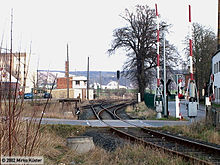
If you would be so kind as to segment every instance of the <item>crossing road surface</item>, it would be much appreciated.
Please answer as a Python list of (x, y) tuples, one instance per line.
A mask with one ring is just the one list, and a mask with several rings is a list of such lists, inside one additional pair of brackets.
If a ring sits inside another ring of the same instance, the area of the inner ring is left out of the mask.
[[(116, 127), (134, 127), (136, 124), (136, 126), (149, 127), (161, 127), (166, 125), (168, 126), (179, 125), (183, 125), (190, 124), (190, 121), (176, 121), (156, 120), (126, 120), (126, 122), (121, 121), (117, 120), (104, 120), (104, 122), (102, 122), (98, 120), (77, 120), (63, 119), (47, 118), (43, 118), (42, 123), (43, 124), (59, 124), (78, 125), (84, 126), (99, 127), (106, 127), (109, 125)], [(185, 101), (181, 101), (180, 108), (180, 112), (184, 118), (188, 119), (187, 114), (186, 106), (186, 102)], [(198, 115), (196, 119), (197, 120), (199, 120), (205, 117), (205, 107), (202, 105), (199, 106)], [(171, 116), (175, 116), (175, 101), (171, 101), (168, 105), (169, 112)], [(25, 118), (23, 119), (27, 119), (29, 118)]]
[[(199, 106), (199, 110), (197, 111), (197, 115), (196, 120), (201, 120), (199, 119), (205, 118), (205, 106), (200, 104)], [(188, 119), (187, 114), (186, 105), (186, 101), (180, 101), (180, 112), (185, 119)], [(171, 116), (175, 116), (175, 110), (176, 108), (175, 101), (170, 101), (168, 104), (168, 109)]]
[(171, 126), (174, 125), (182, 125), (189, 124), (189, 122), (187, 121), (173, 121), (155, 120), (126, 120), (126, 122), (121, 121), (117, 120), (102, 120), (105, 122), (102, 122), (98, 120), (79, 120), (61, 119), (47, 118), (43, 118), (42, 123), (43, 124), (59, 124), (78, 125), (84, 126), (99, 127), (105, 127), (109, 126), (106, 124), (110, 124), (111, 126), (118, 127), (134, 127), (135, 125), (145, 127), (161, 127), (167, 125)]

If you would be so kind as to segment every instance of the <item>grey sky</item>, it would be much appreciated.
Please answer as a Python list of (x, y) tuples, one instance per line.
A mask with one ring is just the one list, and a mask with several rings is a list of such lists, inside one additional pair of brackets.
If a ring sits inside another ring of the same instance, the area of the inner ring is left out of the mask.
[(86, 70), (87, 64), (87, 57), (90, 56), (90, 70), (114, 71), (122, 68), (123, 63), (126, 58), (123, 51), (116, 52), (116, 55), (109, 57), (106, 52), (110, 47), (112, 39), (113, 30), (126, 25), (126, 23), (119, 15), (124, 13), (125, 8), (132, 10), (137, 4), (144, 5), (146, 4), (154, 9), (154, 4), (158, 3), (158, 10), (162, 20), (165, 20), (172, 25), (168, 39), (181, 51), (184, 46), (182, 42), (188, 31), (188, 4), (190, 3), (192, 7), (192, 22), (197, 22), (210, 27), (217, 33), (217, 0), (202, 1), (200, 0), (165, 0), (159, 0), (155, 1), (151, 0), (82, 0), (12, 0), (3, 1), (0, 6), (0, 40), (4, 32), (4, 47), (9, 47), (10, 43), (10, 16), (11, 8), (14, 8), (14, 15), (13, 38), (14, 40), (13, 49), (17, 51), (30, 51), (30, 42), (32, 42), (31, 70), (36, 69), (38, 58), (39, 60), (39, 69), (43, 69), (64, 70), (64, 65), (66, 57), (66, 44), (69, 43), (70, 66), (70, 70)]

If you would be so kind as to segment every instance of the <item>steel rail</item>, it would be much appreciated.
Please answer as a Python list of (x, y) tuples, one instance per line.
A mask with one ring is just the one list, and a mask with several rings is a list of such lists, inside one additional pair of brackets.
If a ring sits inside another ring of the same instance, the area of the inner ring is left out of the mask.
[[(148, 146), (162, 150), (165, 152), (168, 152), (181, 157), (185, 160), (189, 161), (194, 163), (205, 164), (209, 165), (214, 163), (209, 161), (199, 159), (199, 158), (186, 154), (183, 152), (176, 151), (163, 146), (158, 145), (140, 138), (112, 126), (103, 120), (101, 116), (102, 112), (106, 111), (111, 114), (111, 117), (113, 115), (118, 119), (128, 124), (141, 129), (144, 133), (151, 134), (160, 138), (164, 140), (169, 140), (165, 142), (171, 143), (170, 142), (170, 141), (176, 143), (180, 145), (187, 146), (190, 148), (196, 148), (198, 151), (198, 148), (208, 153), (213, 153), (219, 154), (220, 149), (217, 147), (211, 146), (197, 142), (182, 138), (183, 137), (176, 137), (176, 136), (164, 133), (138, 126), (134, 124), (128, 122), (122, 119), (118, 116), (117, 111), (124, 107), (128, 105), (128, 103), (123, 103), (125, 104), (122, 104), (111, 106), (107, 108), (101, 106), (102, 108), (101, 112), (98, 113), (97, 114), (93, 107), (92, 109), (96, 115), (97, 119), (104, 123), (109, 127), (111, 131), (116, 132), (119, 136), (130, 140), (131, 141), (139, 143), (145, 145), (143, 146)], [(112, 113), (109, 109), (113, 109), (111, 108), (115, 108)]]
[(120, 118), (117, 114), (118, 109), (115, 109), (114, 114), (116, 117), (117, 118), (122, 121), (127, 123), (128, 124), (129, 124), (142, 129), (142, 131), (151, 133), (152, 134), (158, 137), (165, 138), (170, 140), (177, 141), (179, 143), (181, 143), (185, 145), (192, 146), (193, 143), (193, 146), (209, 152), (210, 153), (215, 153), (220, 156), (220, 147), (216, 147), (211, 145), (209, 145), (196, 141), (192, 140), (194, 141), (185, 138), (169, 134), (161, 132), (147, 128), (138, 126), (138, 125), (133, 124), (126, 121)]
[[(220, 148), (218, 147), (213, 146), (205, 144), (187, 139), (169, 134), (160, 132), (136, 125), (128, 122), (120, 118), (116, 111), (120, 110), (121, 109), (118, 107), (113, 112), (117, 119), (118, 119), (128, 124), (136, 127), (141, 129), (144, 132), (149, 134), (149, 133), (155, 136), (159, 137), (163, 139), (168, 139), (166, 140), (177, 142), (175, 143), (179, 144), (190, 147), (190, 148), (192, 147), (206, 152), (207, 153), (216, 153), (220, 158)], [(207, 161), (196, 158), (189, 155), (183, 154), (183, 153), (172, 150), (166, 148), (167, 150), (168, 151), (179, 156), (183, 157), (185, 160), (196, 161), (202, 164), (212, 164), (212, 162)], [(147, 142), (149, 143), (153, 146), (157, 148), (159, 147), (165, 150), (165, 148), (157, 145), (150, 142)], [(125, 136), (130, 136), (126, 132), (119, 130), (120, 134), (123, 132), (125, 133)], [(135, 140), (141, 141), (143, 144), (143, 142), (144, 141), (137, 137), (134, 137), (136, 138)], [(112, 130), (117, 131), (118, 131), (118, 129), (113, 127), (111, 127)], [(132, 136), (128, 138), (134, 138), (133, 135), (130, 135)], [(145, 140), (144, 143), (146, 142)], [(146, 144), (148, 145), (150, 144)]]
[(145, 146), (150, 146), (148, 147), (156, 148), (160, 150), (164, 150), (162, 151), (167, 152), (174, 154), (174, 155), (182, 157), (184, 160), (194, 162), (192, 163), (197, 163), (207, 165), (212, 165), (212, 162), (210, 162), (196, 158), (197, 157), (193, 157), (189, 155), (184, 154), (180, 152), (172, 150), (162, 146), (155, 144), (151, 142), (149, 142), (137, 137), (125, 132), (118, 129), (114, 127), (110, 126), (110, 128), (112, 131), (117, 133), (120, 137), (125, 138), (131, 141), (136, 142)]

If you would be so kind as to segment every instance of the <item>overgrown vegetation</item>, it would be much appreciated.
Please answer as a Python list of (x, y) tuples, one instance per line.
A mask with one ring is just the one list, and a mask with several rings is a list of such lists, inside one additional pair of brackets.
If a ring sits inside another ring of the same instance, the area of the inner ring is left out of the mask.
[(183, 164), (190, 164), (185, 162), (180, 158), (174, 157), (172, 155), (168, 155), (160, 151), (142, 146), (143, 145), (127, 145), (121, 148), (117, 148), (114, 152), (109, 152), (101, 148), (97, 147), (90, 152), (83, 154), (79, 154), (73, 151), (68, 149), (65, 141), (67, 136), (76, 136), (83, 133), (85, 131), (85, 127), (78, 126), (62, 125), (44, 125), (40, 132), (41, 137), (40, 146), (44, 146), (39, 148), (38, 153), (44, 156), (45, 164), (51, 165), (52, 164), (70, 164), (71, 162), (75, 164), (92, 165), (108, 165), (129, 164), (127, 165), (143, 164), (158, 165), (156, 164), (173, 165), (180, 164), (185, 165)]
[(134, 118), (145, 120), (143, 119), (155, 119), (156, 117), (156, 111), (151, 109), (146, 106), (144, 102), (142, 102), (137, 104), (133, 107), (134, 106), (128, 106), (125, 111), (128, 115)]
[[(137, 104), (133, 107), (134, 106), (128, 106), (125, 111), (126, 111), (127, 114), (132, 117), (137, 119), (146, 120), (144, 119), (148, 120), (158, 120), (158, 119), (156, 119), (156, 111), (147, 107), (144, 102), (142, 102)], [(172, 116), (167, 117), (169, 118), (163, 118), (159, 119), (160, 120), (168, 120), (176, 121), (180, 120)], [(187, 120), (185, 119), (184, 119), (182, 120)]]
[(204, 141), (217, 144), (220, 145), (220, 130), (217, 129), (213, 126), (209, 124), (206, 124), (205, 121), (198, 121), (200, 122), (196, 122), (190, 125), (172, 126), (165, 126), (157, 129), (171, 132), (177, 134), (193, 138)]
[(75, 164), (94, 165), (145, 165), (143, 164), (156, 165), (161, 164), (168, 165), (189, 164), (178, 158), (171, 156), (168, 155), (162, 152), (149, 148), (145, 148), (144, 146), (140, 145), (126, 145), (125, 147), (119, 148), (115, 151), (111, 153), (99, 148), (96, 148), (93, 152), (81, 155), (77, 155), (74, 159)]
[[(76, 105), (71, 105), (62, 107), (61, 103), (60, 103), (57, 101), (49, 101), (47, 104), (47, 109), (45, 112), (43, 117), (46, 118), (51, 118), (68, 119), (77, 119), (77, 117), (74, 112), (74, 106)], [(41, 101), (37, 100), (33, 100), (33, 103), (32, 101), (28, 102), (24, 102), (23, 107), (24, 105), (24, 111), (23, 109), (22, 116), (24, 116), (29, 117), (35, 115), (33, 116), (38, 118), (41, 117), (42, 113), (43, 110), (46, 103), (45, 100)]]

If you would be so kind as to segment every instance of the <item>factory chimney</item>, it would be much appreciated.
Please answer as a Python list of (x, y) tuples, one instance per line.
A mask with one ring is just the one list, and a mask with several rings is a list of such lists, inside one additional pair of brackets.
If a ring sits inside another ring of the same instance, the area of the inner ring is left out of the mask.
[(67, 98), (69, 98), (69, 56), (68, 47), (68, 43), (67, 45), (67, 61), (65, 63), (65, 74), (67, 81)]
[(218, 41), (217, 46), (217, 50), (220, 50), (220, 0), (218, 0), (218, 39), (217, 43)]

